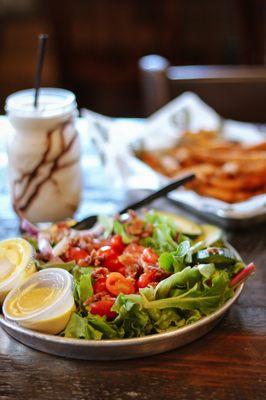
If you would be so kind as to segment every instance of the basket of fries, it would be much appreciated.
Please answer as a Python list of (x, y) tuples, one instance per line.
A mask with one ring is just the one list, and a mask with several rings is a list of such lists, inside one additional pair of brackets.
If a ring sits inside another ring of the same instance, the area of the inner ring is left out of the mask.
[[(266, 220), (266, 125), (262, 129), (254, 124), (245, 123), (237, 121), (225, 120), (193, 93), (186, 92), (169, 103), (150, 117), (142, 121), (142, 130), (129, 120), (126, 125), (117, 125), (117, 121), (104, 118), (93, 113), (86, 113), (86, 117), (97, 123), (99, 128), (104, 122), (105, 136), (98, 145), (108, 161), (107, 173), (111, 166), (116, 167), (116, 174), (121, 175), (124, 187), (131, 189), (134, 181), (134, 189), (140, 186), (155, 189), (154, 184), (159, 186), (183, 173), (193, 172), (196, 176), (195, 180), (187, 184), (185, 188), (181, 188), (169, 194), (169, 198), (184, 207), (226, 226), (237, 227)], [(99, 143), (102, 129), (98, 129), (94, 136)]]
[(156, 171), (165, 176), (170, 178), (174, 178), (181, 173), (192, 172), (196, 173), (196, 178), (193, 182), (186, 184), (187, 188), (191, 189), (201, 195), (217, 199), (232, 204), (248, 200), (254, 196), (266, 193), (266, 140), (258, 144), (252, 145), (246, 145), (223, 138), (219, 132), (211, 131), (200, 131), (196, 133), (184, 132), (176, 144), (170, 148), (151, 151), (147, 150), (143, 150), (136, 153), (138, 157)]

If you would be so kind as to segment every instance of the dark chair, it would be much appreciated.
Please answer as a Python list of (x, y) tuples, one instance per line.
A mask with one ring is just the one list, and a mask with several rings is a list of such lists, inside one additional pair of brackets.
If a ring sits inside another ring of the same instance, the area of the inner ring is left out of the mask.
[(158, 55), (148, 55), (140, 59), (139, 63), (141, 82), (143, 101), (146, 115), (151, 114), (165, 104), (171, 99), (186, 91), (191, 91), (197, 94), (208, 104), (224, 117), (245, 121), (266, 123), (266, 66), (260, 66), (170, 66), (168, 60)]

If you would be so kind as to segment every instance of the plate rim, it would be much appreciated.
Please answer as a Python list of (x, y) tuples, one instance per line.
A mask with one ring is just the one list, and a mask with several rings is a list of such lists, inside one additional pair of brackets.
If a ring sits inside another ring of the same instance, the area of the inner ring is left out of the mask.
[(98, 340), (70, 338), (47, 334), (25, 328), (18, 325), (5, 319), (1, 313), (0, 316), (0, 325), (4, 330), (9, 329), (28, 336), (55, 344), (65, 344), (78, 345), (83, 347), (87, 347), (91, 346), (96, 347), (104, 347), (108, 346), (120, 347), (124, 345), (134, 346), (140, 344), (144, 344), (154, 340), (163, 340), (167, 338), (170, 338), (187, 333), (203, 326), (209, 322), (209, 323), (218, 319), (233, 305), (240, 295), (244, 286), (244, 282), (235, 289), (234, 296), (214, 312), (189, 325), (183, 327), (160, 333), (151, 334), (135, 338), (109, 339)]
[[(30, 338), (56, 344), (79, 346), (87, 348), (91, 347), (104, 348), (115, 347), (117, 348), (127, 346), (144, 345), (150, 342), (173, 338), (184, 335), (217, 320), (222, 317), (225, 312), (233, 305), (240, 295), (246, 282), (242, 282), (235, 290), (233, 297), (231, 298), (214, 312), (206, 316), (195, 322), (185, 326), (160, 333), (151, 334), (139, 337), (115, 339), (99, 339), (101, 340), (69, 338), (56, 335), (42, 333), (37, 331), (22, 327), (15, 323), (7, 320), (1, 312), (0, 315), (0, 325), (10, 336), (9, 330), (10, 330), (19, 334), (25, 335)], [(240, 261), (243, 261), (241, 256), (224, 235), (222, 238), (224, 244), (234, 253), (236, 258)]]

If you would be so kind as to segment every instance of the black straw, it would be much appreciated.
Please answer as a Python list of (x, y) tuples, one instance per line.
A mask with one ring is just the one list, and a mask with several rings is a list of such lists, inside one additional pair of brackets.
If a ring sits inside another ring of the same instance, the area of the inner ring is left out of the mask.
[(44, 61), (45, 51), (46, 42), (48, 38), (48, 34), (40, 34), (39, 37), (38, 52), (36, 69), (35, 80), (35, 88), (34, 107), (37, 108), (38, 106), (38, 100), (40, 85), (41, 81), (42, 69)]

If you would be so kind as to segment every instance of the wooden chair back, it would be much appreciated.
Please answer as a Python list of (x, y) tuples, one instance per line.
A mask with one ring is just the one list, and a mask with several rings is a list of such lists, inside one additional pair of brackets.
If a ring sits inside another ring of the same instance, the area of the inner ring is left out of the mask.
[(191, 91), (199, 95), (201, 99), (211, 106), (223, 117), (233, 119), (245, 121), (266, 123), (266, 66), (175, 66), (170, 66), (169, 60), (157, 55), (149, 55), (139, 59), (139, 65), (143, 103), (146, 115), (151, 114), (165, 104), (171, 99), (186, 91)]

